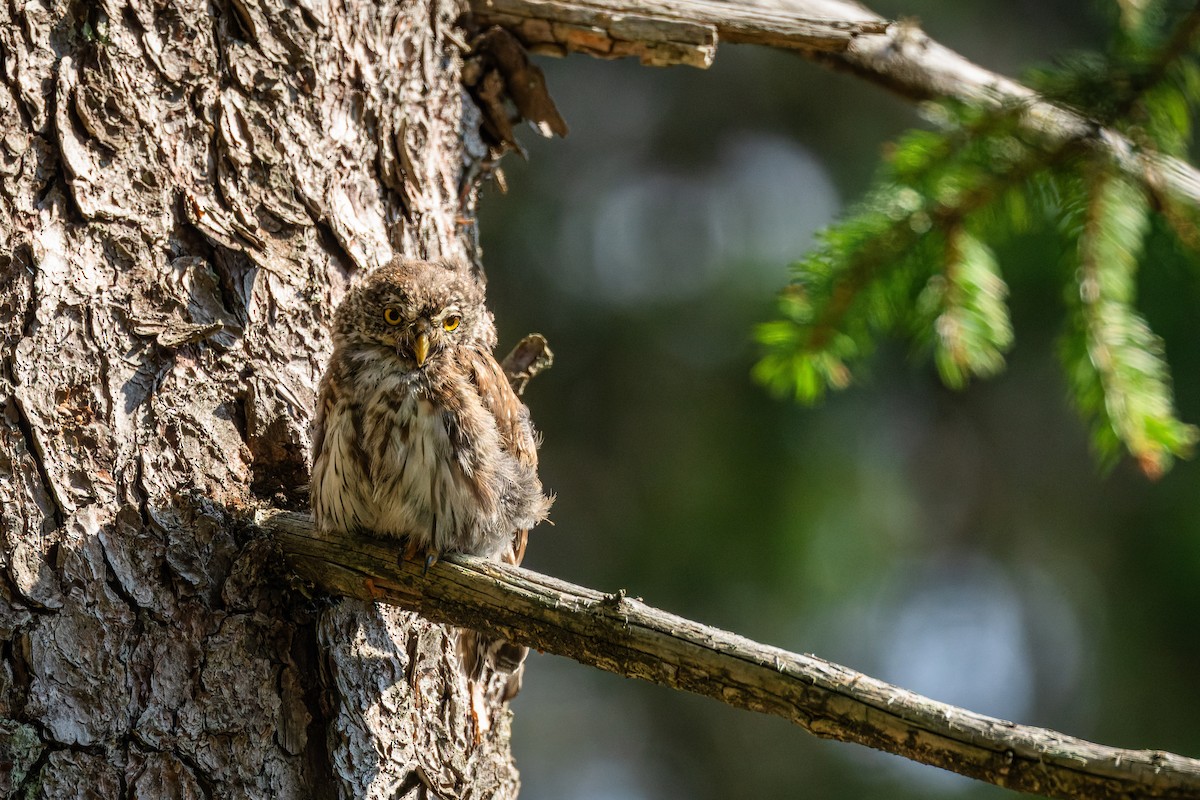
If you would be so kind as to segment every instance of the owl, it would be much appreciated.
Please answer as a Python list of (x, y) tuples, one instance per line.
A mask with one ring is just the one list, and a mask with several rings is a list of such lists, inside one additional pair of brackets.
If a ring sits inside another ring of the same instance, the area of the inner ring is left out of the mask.
[[(552, 499), (544, 492), (537, 473), (537, 438), (527, 412), (492, 353), (496, 340), (493, 317), (485, 306), (482, 282), (464, 265), (398, 258), (374, 271), (347, 295), (333, 316), (333, 351), (321, 383), (315, 416), (311, 503), (316, 526), (325, 532), (367, 532), (403, 543), (403, 558), (422, 558), (427, 567), (445, 553), (466, 553), (517, 564), (523, 556), (528, 530), (546, 518)], [(525, 650), (464, 632), (461, 653), (472, 676), (477, 678), (485, 663), (513, 672)]]

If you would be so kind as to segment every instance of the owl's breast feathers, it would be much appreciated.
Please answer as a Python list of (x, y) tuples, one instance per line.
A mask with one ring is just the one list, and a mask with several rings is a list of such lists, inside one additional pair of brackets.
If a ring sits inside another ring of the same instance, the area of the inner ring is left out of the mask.
[(313, 512), (319, 526), (327, 530), (370, 530), (384, 536), (403, 537), (422, 548), (431, 547), (438, 552), (464, 552), (520, 560), (511, 550), (523, 550), (523, 532), (545, 518), (550, 504), (536, 475), (537, 444), (526, 408), (516, 396), (495, 359), (483, 349), (467, 347), (441, 354), (445, 362), (419, 370), (399, 370), (382, 352), (377, 360), (334, 358), (322, 384), (314, 433)]

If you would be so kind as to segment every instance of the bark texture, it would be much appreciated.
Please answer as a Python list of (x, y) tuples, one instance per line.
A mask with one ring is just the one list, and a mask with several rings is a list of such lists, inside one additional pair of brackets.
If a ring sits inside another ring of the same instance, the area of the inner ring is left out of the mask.
[(308, 427), (332, 309), (352, 276), (398, 253), (473, 257), (475, 179), (487, 150), (478, 137), (478, 114), (461, 88), (456, 2), (392, 0), (14, 0), (0, 4), (0, 740), (0, 797), (323, 797), (514, 796), (518, 782), (508, 749), (508, 710), (496, 704), (489, 734), (476, 745), (466, 693), (447, 630), (403, 611), (350, 600), (332, 605), (306, 599), (290, 587), (272, 546), (254, 536), (244, 519), (262, 499), (294, 508), (306, 503)]

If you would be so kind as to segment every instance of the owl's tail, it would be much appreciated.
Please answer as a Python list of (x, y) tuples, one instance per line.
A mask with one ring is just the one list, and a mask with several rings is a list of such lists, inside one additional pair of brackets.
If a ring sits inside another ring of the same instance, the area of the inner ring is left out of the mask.
[[(488, 697), (496, 697), (500, 703), (508, 702), (519, 693), (522, 683), (524, 663), (529, 651), (527, 647), (487, 635), (471, 629), (459, 629), (458, 654), (467, 677), (472, 717), (475, 723), (477, 744), (490, 727), (491, 721), (488, 702)], [(517, 529), (500, 552), (492, 556), (503, 563), (519, 565), (523, 558), (527, 542), (528, 530)]]
[(501, 701), (511, 700), (520, 691), (524, 663), (529, 651), (527, 647), (491, 637), (469, 629), (461, 629), (459, 641), (459, 655), (468, 679), (471, 683), (489, 687), (501, 677), (506, 681), (504, 689), (500, 696)]
[(472, 720), (475, 728), (475, 741), (478, 745), (492, 725), (492, 712), (498, 704), (507, 702), (514, 698), (521, 688), (525, 658), (528, 654), (528, 648), (501, 639), (497, 639), (470, 629), (459, 629), (458, 654), (466, 674)]

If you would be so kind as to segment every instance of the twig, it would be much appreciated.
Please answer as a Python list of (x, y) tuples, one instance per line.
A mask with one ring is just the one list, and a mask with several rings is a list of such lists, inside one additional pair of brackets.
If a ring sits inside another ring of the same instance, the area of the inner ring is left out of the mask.
[[(713, 30), (712, 42), (704, 46), (715, 52), (717, 37), (727, 41), (788, 48), (832, 68), (852, 73), (915, 101), (944, 98), (997, 107), (1019, 107), (1021, 127), (1050, 150), (1074, 141), (1085, 142), (1106, 153), (1131, 178), (1157, 187), (1200, 208), (1200, 173), (1184, 161), (1141, 149), (1119, 132), (1102, 126), (1069, 109), (1043, 100), (1026, 86), (977, 65), (931, 39), (912, 22), (892, 23), (849, 0), (787, 0), (779, 5), (787, 11), (744, 4), (689, 0), (649, 3), (620, 0), (471, 0), (472, 13), (479, 23), (505, 25), (536, 52), (585, 52), (606, 57), (638, 54), (636, 37), (656, 26), (623, 28), (626, 22), (645, 18), (665, 20), (666, 24)], [(714, 53), (703, 56), (642, 60), (650, 64), (684, 63), (708, 67)], [(599, 42), (599, 50), (571, 44), (575, 40)], [(652, 48), (662, 43), (647, 32), (643, 44)], [(611, 47), (613, 41), (625, 42), (618, 48)]]
[(525, 570), (466, 556), (450, 556), (423, 575), (421, 565), (398, 562), (396, 544), (359, 537), (330, 540), (318, 536), (308, 516), (272, 510), (259, 515), (258, 523), (272, 533), (301, 576), (329, 593), (404, 606), (441, 623), (468, 627), (620, 674), (711, 697), (733, 706), (780, 716), (821, 737), (859, 743), (1015, 790), (1063, 798), (1200, 798), (1200, 760), (1157, 751), (1125, 750), (1086, 741), (1047, 730), (994, 719), (926, 698), (813, 656), (792, 653), (657, 610), (621, 593), (605, 594)]

